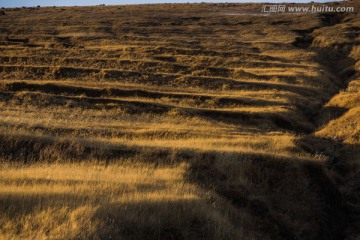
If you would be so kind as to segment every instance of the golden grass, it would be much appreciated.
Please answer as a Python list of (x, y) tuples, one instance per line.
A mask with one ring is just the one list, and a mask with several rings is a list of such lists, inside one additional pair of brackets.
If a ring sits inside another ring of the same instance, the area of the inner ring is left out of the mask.
[[(233, 236), (223, 230), (229, 227), (227, 222), (218, 218), (216, 210), (209, 211), (208, 207), (211, 196), (206, 196), (203, 191), (185, 181), (184, 176), (186, 166), (156, 168), (142, 164), (127, 164), (103, 165), (86, 163), (84, 164), (36, 164), (28, 167), (16, 165), (2, 166), (0, 172), (0, 194), (1, 198), (0, 235), (1, 239), (80, 239), (117, 238), (121, 236), (127, 239), (139, 239), (146, 235), (150, 239), (165, 237), (172, 232), (195, 239), (198, 230), (190, 230), (204, 220), (204, 229), (199, 232), (209, 239), (225, 238), (229, 239)], [(235, 230), (231, 233), (239, 236), (241, 229)]]
[[(0, 239), (269, 239), (341, 239), (345, 228), (344, 207), (339, 197), (338, 188), (345, 195), (353, 190), (351, 183), (357, 176), (357, 169), (344, 177), (339, 173), (358, 165), (357, 150), (359, 142), (359, 85), (352, 73), (359, 68), (359, 49), (356, 45), (358, 15), (350, 14), (338, 19), (336, 15), (296, 14), (260, 16), (261, 4), (204, 4), (168, 4), (127, 6), (5, 9), (0, 19)], [(344, 79), (352, 81), (346, 91), (341, 92), (325, 104), (341, 87)], [(347, 156), (340, 158), (336, 145), (340, 139)], [(334, 109), (345, 114), (332, 120)], [(332, 164), (331, 159), (340, 160), (343, 165)], [(321, 119), (324, 126), (316, 130)]]

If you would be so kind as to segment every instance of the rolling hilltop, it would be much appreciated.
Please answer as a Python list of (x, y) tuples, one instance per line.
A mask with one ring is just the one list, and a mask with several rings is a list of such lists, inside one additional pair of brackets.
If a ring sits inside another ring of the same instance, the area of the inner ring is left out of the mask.
[(360, 3), (350, 1), (328, 5), (355, 7), (355, 13), (284, 14), (261, 14), (262, 4), (169, 4), (81, 7), (48, 7), (0, 9), (0, 239), (7, 239), (277, 239), (359, 239), (360, 235), (360, 65)]

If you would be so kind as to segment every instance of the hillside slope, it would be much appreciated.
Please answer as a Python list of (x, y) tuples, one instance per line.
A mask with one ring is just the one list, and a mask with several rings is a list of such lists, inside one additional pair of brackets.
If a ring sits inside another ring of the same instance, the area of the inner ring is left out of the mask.
[[(351, 223), (347, 230), (348, 239), (357, 239), (360, 235), (359, 229), (360, 203), (359, 187), (360, 181), (360, 103), (359, 71), (360, 57), (359, 39), (360, 31), (360, 20), (357, 15), (344, 16), (341, 23), (333, 27), (323, 30), (318, 33), (321, 38), (317, 37), (314, 39), (318, 40), (314, 45), (317, 47), (327, 48), (337, 52), (338, 56), (345, 56), (342, 61), (335, 61), (333, 70), (337, 71), (339, 77), (344, 83), (344, 89), (332, 98), (324, 107), (317, 118), (320, 124), (319, 129), (315, 132), (314, 136), (321, 139), (325, 144), (320, 148), (325, 151), (329, 158), (328, 167), (330, 175), (336, 183), (342, 194), (346, 208), (346, 211), (350, 218)], [(336, 31), (336, 37), (333, 36)]]
[[(359, 208), (359, 101), (359, 41), (360, 19), (358, 14), (260, 14), (262, 4), (157, 4), (153, 5), (5, 9), (0, 17), (0, 155), (2, 161), (0, 171), (0, 236), (6, 239), (185, 239), (356, 239)], [(335, 3), (360, 7), (357, 2)]]

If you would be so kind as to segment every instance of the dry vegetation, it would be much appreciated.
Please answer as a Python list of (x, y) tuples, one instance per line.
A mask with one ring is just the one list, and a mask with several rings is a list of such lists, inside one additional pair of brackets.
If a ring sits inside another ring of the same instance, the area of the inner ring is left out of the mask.
[[(261, 4), (159, 4), (153, 5), (5, 9), (0, 19), (0, 239), (262, 239), (359, 239), (360, 197), (358, 193), (360, 182), (360, 85), (358, 80), (360, 67), (360, 19), (358, 14), (283, 14), (261, 15)], [(358, 8), (360, 4), (348, 2)]]

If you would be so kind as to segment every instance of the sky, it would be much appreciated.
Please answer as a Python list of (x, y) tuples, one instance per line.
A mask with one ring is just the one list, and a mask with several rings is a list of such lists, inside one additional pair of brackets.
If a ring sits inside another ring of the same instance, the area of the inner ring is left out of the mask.
[[(25, 7), (41, 5), (42, 6), (87, 6), (103, 4), (110, 5), (135, 4), (150, 3), (161, 3), (192, 2), (300, 2), (309, 2), (312, 0), (63, 0), (59, 1), (49, 0), (0, 0), (0, 7), (18, 7), (27, 6)], [(335, 0), (313, 0), (316, 2), (330, 2)]]

